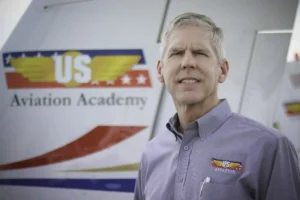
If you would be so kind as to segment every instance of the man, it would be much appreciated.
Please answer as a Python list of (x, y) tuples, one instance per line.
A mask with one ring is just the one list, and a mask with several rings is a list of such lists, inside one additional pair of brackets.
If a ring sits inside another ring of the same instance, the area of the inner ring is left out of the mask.
[(159, 82), (164, 83), (173, 99), (177, 112), (167, 124), (166, 132), (152, 139), (147, 145), (143, 154), (135, 189), (134, 200), (209, 200), (300, 200), (300, 175), (297, 155), (295, 149), (289, 140), (275, 129), (268, 128), (252, 120), (232, 112), (226, 99), (219, 100), (217, 94), (218, 84), (225, 81), (229, 70), (228, 61), (224, 58), (223, 49), (223, 34), (221, 29), (217, 27), (211, 19), (206, 16), (192, 13), (186, 13), (176, 17), (167, 28), (162, 43), (161, 59), (158, 63), (157, 69)]

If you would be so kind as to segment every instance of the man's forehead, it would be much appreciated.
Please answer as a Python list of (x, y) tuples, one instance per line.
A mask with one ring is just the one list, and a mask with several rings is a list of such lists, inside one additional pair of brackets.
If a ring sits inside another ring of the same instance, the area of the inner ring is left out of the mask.
[(168, 49), (173, 49), (188, 48), (186, 47), (201, 49), (206, 49), (210, 48), (211, 42), (211, 33), (209, 30), (196, 27), (192, 27), (191, 29), (181, 28), (175, 29), (170, 35), (167, 42), (169, 47)]

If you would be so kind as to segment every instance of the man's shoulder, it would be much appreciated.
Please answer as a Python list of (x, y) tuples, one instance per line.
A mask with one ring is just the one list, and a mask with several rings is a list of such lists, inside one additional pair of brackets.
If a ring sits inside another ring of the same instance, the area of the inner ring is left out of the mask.
[(176, 143), (176, 139), (173, 133), (169, 132), (167, 129), (162, 131), (157, 135), (153, 137), (153, 138), (148, 141), (144, 148), (143, 153), (144, 157), (147, 157), (147, 159), (151, 159), (158, 158), (161, 156), (163, 156), (169, 154), (175, 148), (177, 141)]
[(145, 150), (153, 151), (152, 150), (154, 149), (168, 147), (170, 145), (174, 144), (176, 139), (173, 133), (172, 133), (166, 129), (162, 131), (157, 135), (155, 136), (151, 139), (150, 139), (146, 145)]
[(253, 136), (257, 135), (267, 137), (274, 140), (281, 139), (286, 137), (283, 133), (276, 129), (272, 127), (269, 127), (255, 120), (240, 114), (234, 113), (231, 115), (232, 121), (233, 119), (235, 124), (236, 122), (237, 127), (245, 127), (244, 131), (245, 130), (246, 130), (254, 134)]
[[(243, 144), (243, 148), (247, 149), (247, 147), (253, 148), (257, 151), (260, 151), (262, 154), (268, 152), (267, 155), (275, 155), (275, 152), (281, 151), (284, 149), (290, 149), (293, 151), (295, 151), (293, 144), (288, 137), (279, 130), (275, 129), (276, 128), (269, 127), (255, 120), (245, 116), (235, 113), (233, 113), (231, 117), (232, 123), (239, 130), (235, 133), (243, 135), (244, 140)], [(241, 137), (235, 137), (240, 141), (241, 141)]]

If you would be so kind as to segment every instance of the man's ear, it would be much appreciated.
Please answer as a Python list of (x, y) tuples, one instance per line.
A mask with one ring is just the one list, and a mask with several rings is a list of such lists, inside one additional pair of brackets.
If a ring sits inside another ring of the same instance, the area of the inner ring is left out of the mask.
[(160, 59), (157, 64), (157, 76), (158, 80), (162, 83), (164, 83), (164, 79), (162, 73), (162, 65)]
[(225, 81), (228, 75), (229, 67), (228, 61), (225, 59), (224, 59), (221, 64), (220, 69), (220, 73), (218, 81), (220, 83), (226, 82)]

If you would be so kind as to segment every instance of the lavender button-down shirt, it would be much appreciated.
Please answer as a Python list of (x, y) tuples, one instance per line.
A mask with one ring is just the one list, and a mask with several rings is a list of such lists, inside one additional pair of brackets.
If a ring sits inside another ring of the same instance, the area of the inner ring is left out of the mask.
[(222, 100), (221, 103), (204, 116), (189, 124), (184, 133), (180, 133), (178, 129), (178, 119), (177, 114), (169, 120), (166, 131), (153, 139), (148, 143), (143, 154), (135, 189), (134, 200), (257, 200), (300, 200), (300, 175), (297, 155), (294, 147), (286, 137), (274, 129), (268, 128), (254, 121), (232, 112), (226, 100)]

